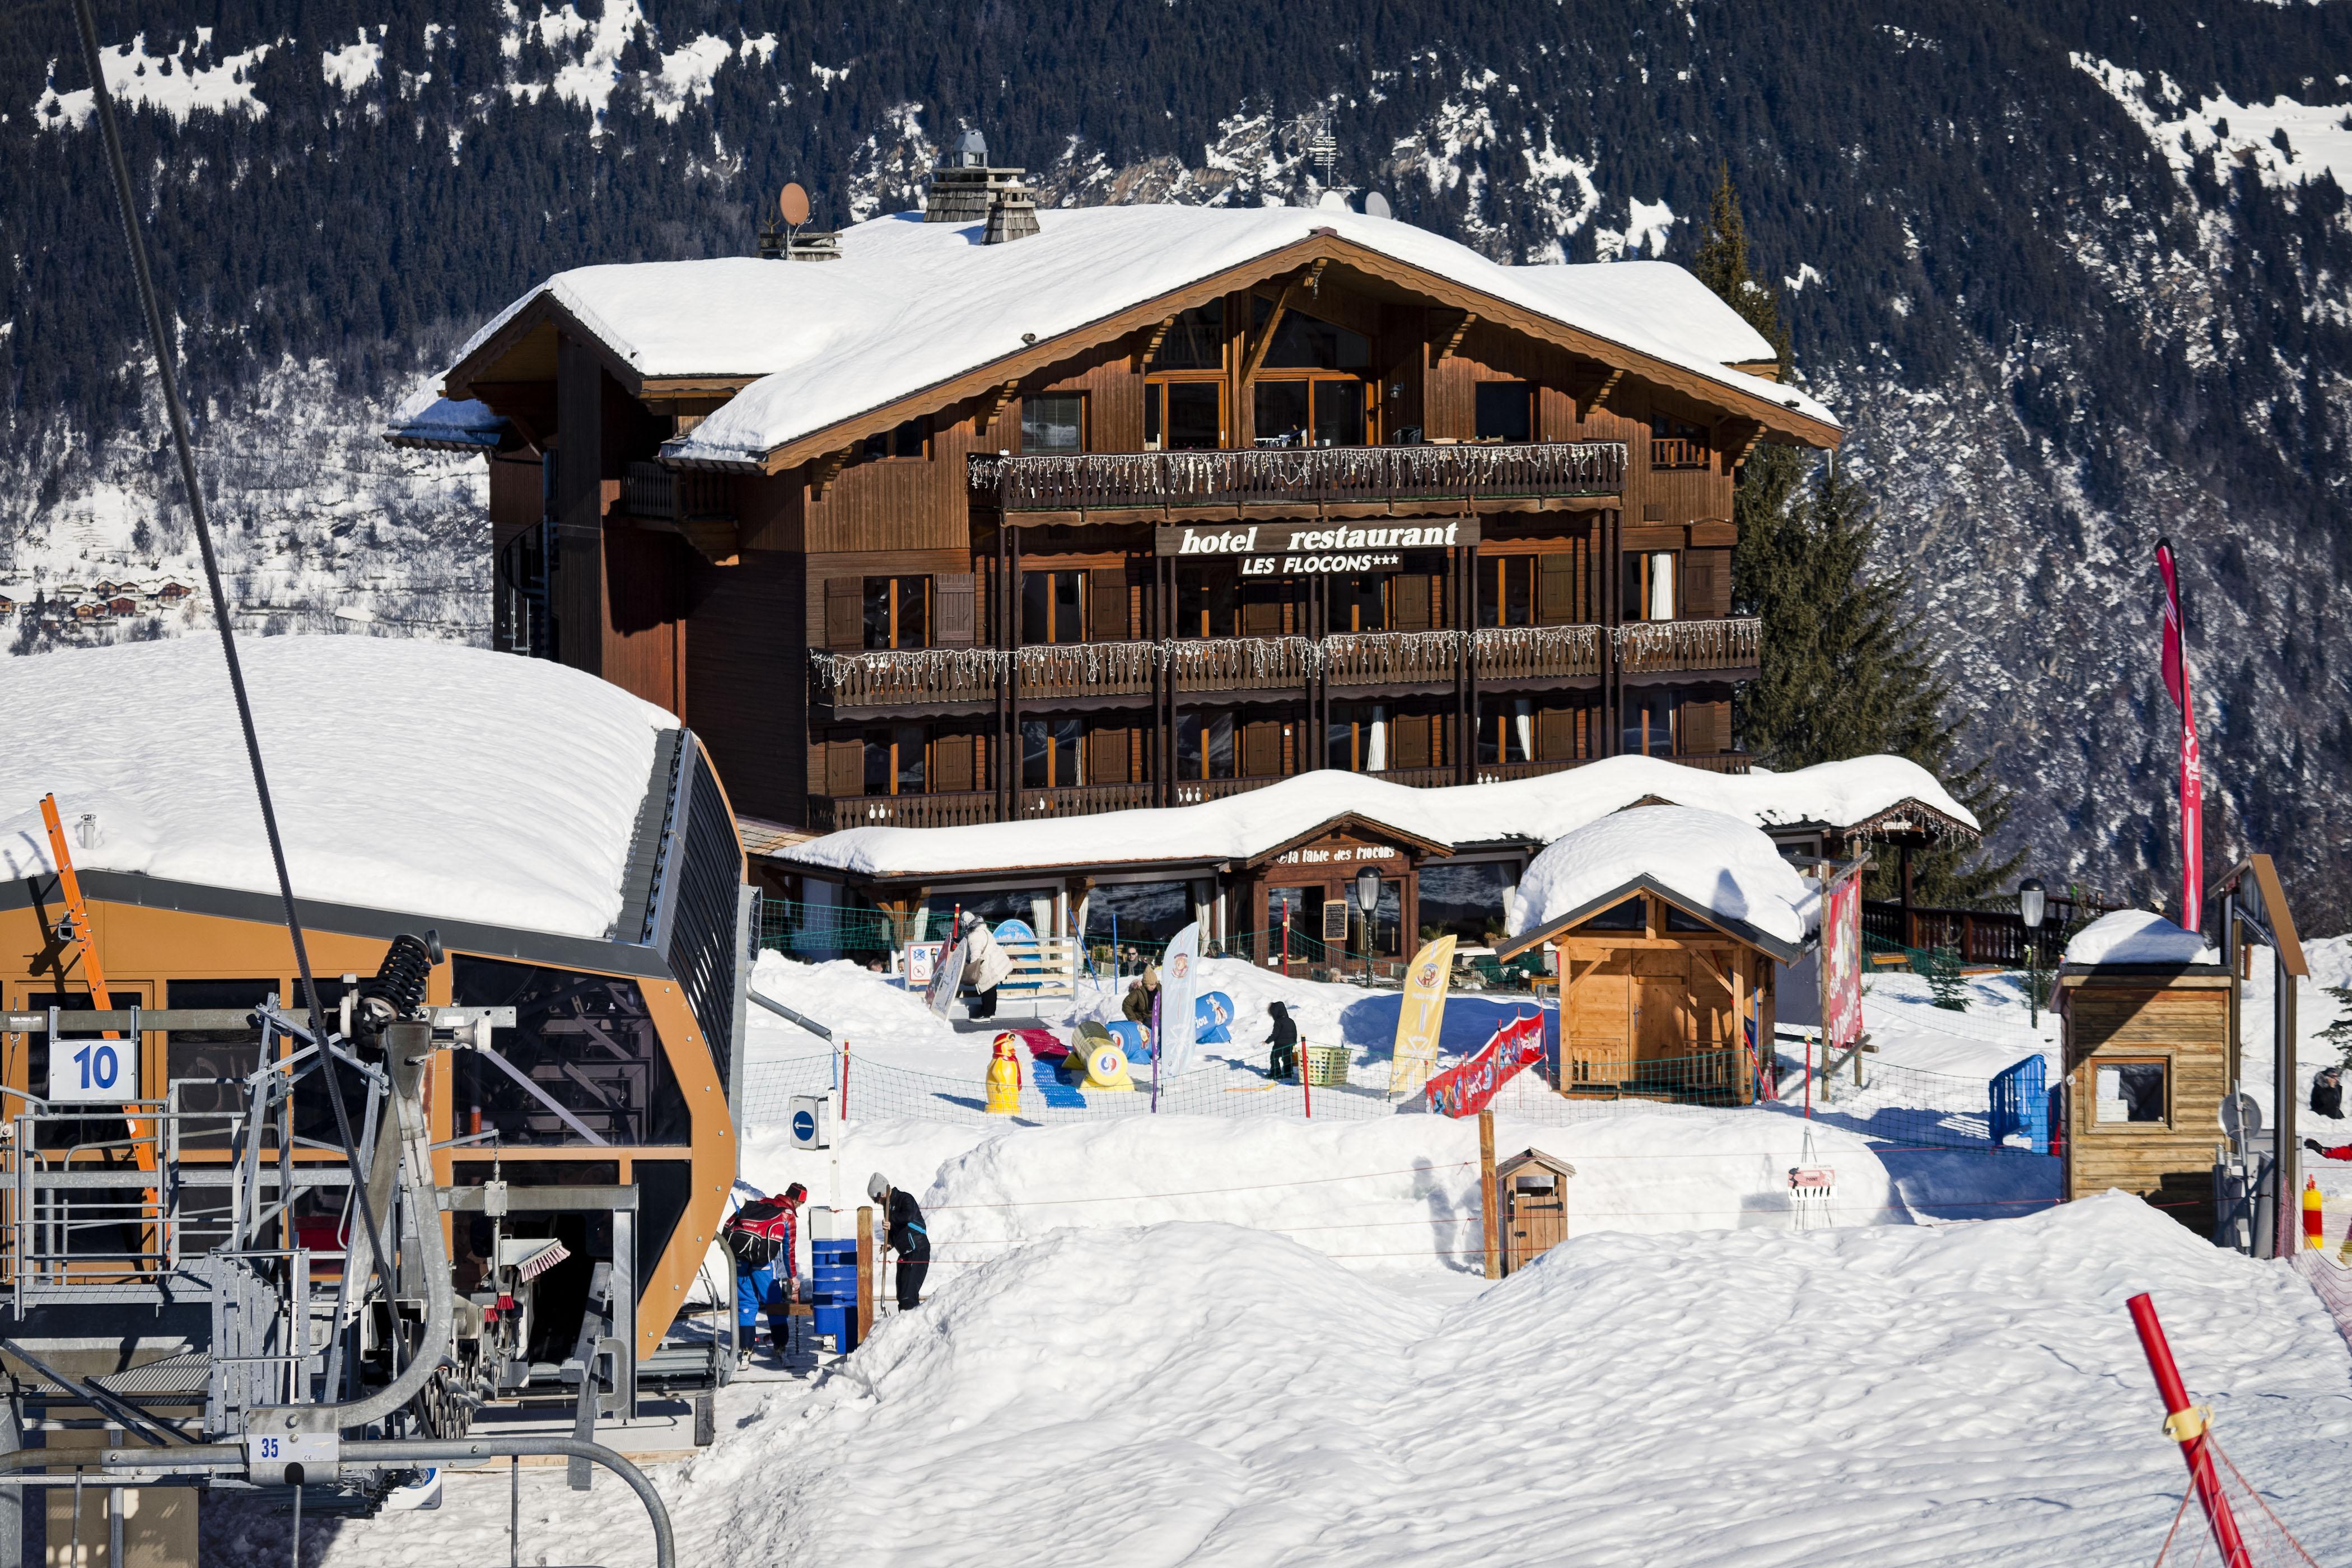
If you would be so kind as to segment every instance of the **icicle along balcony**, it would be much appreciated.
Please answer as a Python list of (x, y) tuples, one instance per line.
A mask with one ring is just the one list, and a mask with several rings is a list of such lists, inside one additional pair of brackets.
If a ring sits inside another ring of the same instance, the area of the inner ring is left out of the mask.
[(1097, 512), (1117, 515), (1095, 520), (1129, 521), (1155, 514), (1171, 521), (1216, 521), (1260, 516), (1324, 516), (1348, 518), (1455, 513), (1466, 510), (1580, 510), (1621, 494), (1627, 450), (1620, 441), (1293, 448), (1022, 456), (974, 456), (969, 459), (970, 490), (980, 504), (1023, 517), (1024, 524), (1083, 523)]
[(1594, 685), (1608, 675), (1610, 648), (1621, 673), (1636, 679), (1703, 673), (1731, 680), (1753, 676), (1760, 641), (1759, 621), (1743, 619), (1640, 623), (1615, 629), (1582, 625), (1250, 638), (1194, 638), (1024, 646), (1010, 653), (992, 648), (923, 649), (844, 653), (810, 649), (815, 704), (838, 718), (954, 711), (997, 701), (1008, 673), (1024, 705), (1114, 702), (1144, 699), (1161, 689), (1163, 678), (1180, 696), (1303, 692), (1317, 681), (1358, 697), (1447, 689), (1465, 672), (1486, 689)]

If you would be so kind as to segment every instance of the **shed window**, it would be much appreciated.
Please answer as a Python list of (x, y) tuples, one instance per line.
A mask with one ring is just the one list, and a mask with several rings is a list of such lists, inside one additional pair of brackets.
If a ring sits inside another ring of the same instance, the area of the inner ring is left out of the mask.
[(874, 433), (864, 439), (860, 451), (860, 460), (872, 460), (890, 458), (919, 458), (925, 455), (924, 447), (928, 433), (928, 419), (919, 417), (903, 422), (889, 431)]
[(1591, 916), (1581, 923), (1580, 929), (1602, 931), (1642, 931), (1646, 929), (1646, 913), (1643, 898), (1633, 897)]
[(2168, 1125), (2168, 1064), (2161, 1060), (2098, 1063), (2095, 1071), (2095, 1123), (2100, 1126), (2127, 1124)]
[(1077, 453), (1085, 448), (1085, 397), (1077, 394), (1048, 394), (1024, 396), (1022, 411), (1022, 448), (1026, 454)]

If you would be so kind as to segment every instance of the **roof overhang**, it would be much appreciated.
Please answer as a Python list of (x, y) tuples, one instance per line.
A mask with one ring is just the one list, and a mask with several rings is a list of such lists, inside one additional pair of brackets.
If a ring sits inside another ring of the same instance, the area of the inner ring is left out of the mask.
[(2268, 939), (2286, 973), (2294, 978), (2307, 977), (2310, 968), (2272, 857), (2257, 853), (2240, 863), (2214, 883), (2206, 899), (2209, 905), (2221, 899), (2232, 900), (2242, 920), (2254, 927), (2258, 935)]
[(1307, 830), (1238, 862), (1242, 868), (1253, 868), (1271, 863), (1282, 855), (1334, 833), (1351, 831), (1361, 837), (1390, 840), (1426, 854), (1446, 854), (1452, 846), (1390, 825), (1354, 810), (1339, 813)]
[(1647, 874), (1641, 874), (1538, 928), (1523, 934), (1497, 952), (1497, 962), (1504, 962), (1540, 944), (1640, 891), (1656, 895), (1670, 905), (1727, 936), (1763, 952), (1781, 964), (1793, 963), (1811, 949), (1808, 942), (1790, 942), (1737, 918), (1724, 916), (1696, 904)]

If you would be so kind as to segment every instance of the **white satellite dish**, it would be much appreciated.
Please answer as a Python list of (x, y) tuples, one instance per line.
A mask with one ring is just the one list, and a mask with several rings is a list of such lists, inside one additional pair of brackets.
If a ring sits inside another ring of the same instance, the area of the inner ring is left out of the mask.
[(1389, 201), (1378, 192), (1370, 192), (1365, 196), (1363, 209), (1366, 216), (1385, 219), (1392, 217), (1392, 209)]
[(1318, 208), (1331, 209), (1346, 209), (1349, 205), (1344, 195), (1338, 191), (1325, 190), (1317, 202)]

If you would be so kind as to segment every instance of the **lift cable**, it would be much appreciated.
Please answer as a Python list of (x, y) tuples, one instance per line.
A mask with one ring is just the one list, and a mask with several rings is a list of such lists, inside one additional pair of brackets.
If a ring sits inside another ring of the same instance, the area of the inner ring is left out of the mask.
[[(82, 47), (118, 199), (126, 245), (156, 355), (156, 365), (245, 744), (304, 995), (314, 1028), (323, 1030), (327, 1016), (319, 995), (298, 910), (194, 461), (187, 416), (176, 383), (172, 345), (161, 310), (137, 215), (135, 196), (103, 71), (91, 0), (74, 0)], [(370, 1268), (389, 1279), (388, 1261), (333, 1057), (322, 1051), (320, 1063), (334, 1119), (372, 1253)]]

